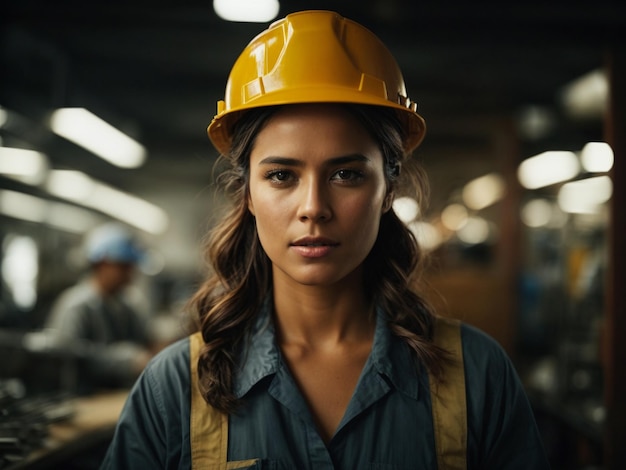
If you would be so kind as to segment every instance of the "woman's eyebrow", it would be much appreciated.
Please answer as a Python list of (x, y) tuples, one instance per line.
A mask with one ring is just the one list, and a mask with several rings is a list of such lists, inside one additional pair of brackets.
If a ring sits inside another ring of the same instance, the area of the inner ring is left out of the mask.
[(273, 165), (296, 166), (301, 166), (305, 163), (298, 159), (286, 157), (270, 156), (263, 159), (258, 163), (261, 165)]
[(352, 154), (348, 155), (333, 158), (328, 161), (329, 164), (346, 164), (348, 163), (359, 162), (367, 163), (371, 160), (365, 156), (361, 154)]
[[(304, 160), (288, 157), (270, 156), (263, 159), (258, 163), (261, 165), (273, 165), (296, 166), (303, 166), (305, 162)], [(350, 154), (348, 155), (340, 156), (329, 159), (326, 163), (329, 165), (337, 165), (358, 162), (362, 162), (366, 163), (371, 160), (362, 154)]]

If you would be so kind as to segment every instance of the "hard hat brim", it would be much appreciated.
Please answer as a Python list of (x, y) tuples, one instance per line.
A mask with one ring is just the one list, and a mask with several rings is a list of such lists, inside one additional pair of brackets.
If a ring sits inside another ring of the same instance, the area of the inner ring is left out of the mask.
[(232, 144), (232, 128), (244, 112), (248, 110), (261, 107), (313, 103), (345, 103), (371, 105), (395, 109), (405, 128), (404, 145), (405, 152), (409, 153), (419, 146), (425, 135), (426, 127), (424, 119), (416, 112), (400, 104), (396, 104), (387, 99), (375, 99), (370, 95), (349, 89), (343, 88), (334, 90), (324, 87), (317, 90), (313, 87), (305, 91), (292, 89), (273, 93), (259, 97), (237, 108), (216, 115), (207, 129), (207, 133), (214, 146), (221, 154), (226, 155), (229, 151)]

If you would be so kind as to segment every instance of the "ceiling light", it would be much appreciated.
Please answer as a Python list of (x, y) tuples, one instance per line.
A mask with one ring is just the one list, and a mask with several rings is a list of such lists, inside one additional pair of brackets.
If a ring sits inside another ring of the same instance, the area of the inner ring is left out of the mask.
[(595, 214), (599, 212), (601, 205), (609, 200), (612, 194), (613, 188), (611, 179), (607, 176), (598, 176), (568, 183), (562, 186), (558, 194), (558, 204), (562, 210), (569, 213), (588, 214)]
[(100, 182), (81, 172), (73, 170), (51, 170), (45, 188), (53, 195), (74, 201), (82, 205), (99, 211), (133, 226), (154, 234), (164, 233), (169, 224), (169, 219), (166, 213), (159, 207), (149, 202)]
[(93, 195), (89, 199), (89, 205), (118, 219), (152, 234), (158, 234), (162, 233), (166, 230), (169, 223), (168, 217), (162, 209), (151, 203), (140, 198), (103, 184), (96, 185)]
[(35, 306), (37, 298), (37, 280), (39, 272), (39, 251), (36, 243), (31, 237), (25, 236), (10, 236), (5, 244), (1, 267), (3, 282), (6, 286), (16, 306), (22, 309), (30, 309)]
[(488, 240), (490, 233), (489, 223), (485, 219), (478, 217), (470, 217), (467, 222), (457, 233), (458, 238), (463, 242), (472, 245), (483, 243)]
[(475, 179), (466, 184), (462, 193), (463, 201), (470, 209), (479, 210), (483, 209), (493, 204), (502, 198), (505, 192), (505, 183), (503, 177), (496, 173), (491, 173)]
[(609, 88), (606, 74), (601, 70), (594, 70), (568, 84), (563, 90), (562, 95), (562, 101), (565, 108), (569, 115), (576, 118), (602, 118), (607, 108)]
[(112, 164), (124, 168), (137, 168), (145, 162), (147, 151), (142, 145), (116, 128), (84, 108), (60, 108), (53, 112), (50, 119), (50, 126), (55, 133), (81, 146)]
[(79, 234), (82, 234), (88, 231), (98, 224), (99, 218), (92, 212), (86, 209), (68, 204), (57, 202), (51, 202), (46, 219), (47, 224), (63, 230)]
[(0, 213), (4, 215), (26, 221), (47, 224), (68, 232), (80, 234), (85, 232), (94, 226), (97, 222), (97, 218), (91, 213), (88, 210), (64, 203), (50, 201), (42, 198), (19, 192), (10, 190), (0, 190)]
[(566, 181), (574, 177), (579, 173), (580, 167), (577, 156), (573, 152), (567, 151), (548, 151), (527, 159), (520, 164), (517, 174), (519, 180), (523, 187), (530, 189), (535, 189)]
[(0, 190), (0, 213), (9, 217), (38, 223), (51, 225), (62, 230), (73, 233), (83, 233), (90, 229), (97, 221), (95, 216), (85, 209), (60, 202), (49, 201), (45, 199), (16, 191), (6, 189)]
[(588, 142), (583, 148), (580, 156), (582, 165), (585, 170), (589, 172), (609, 172), (613, 166), (614, 160), (614, 154), (610, 145), (604, 142)]
[(442, 211), (441, 216), (441, 221), (444, 226), (448, 229), (452, 231), (456, 231), (463, 227), (467, 223), (468, 217), (468, 213), (466, 208), (461, 204), (450, 204)]
[(552, 204), (545, 199), (533, 199), (524, 205), (521, 212), (521, 218), (523, 223), (527, 226), (533, 228), (542, 227), (548, 225), (552, 216)]
[(278, 0), (214, 0), (213, 5), (216, 14), (221, 18), (228, 21), (239, 22), (256, 22), (260, 23), (272, 21), (279, 14), (280, 6)]
[(47, 201), (41, 198), (11, 190), (0, 190), (0, 213), (7, 216), (37, 223), (44, 223), (48, 208)]
[(96, 183), (92, 178), (82, 172), (75, 170), (52, 170), (49, 174), (46, 184), (47, 191), (58, 197), (75, 201), (87, 201), (91, 196), (94, 190)]
[(25, 183), (35, 185), (39, 184), (44, 180), (48, 167), (48, 160), (46, 155), (36, 151), (25, 149), (5, 147), (0, 147), (0, 174), (19, 180)]

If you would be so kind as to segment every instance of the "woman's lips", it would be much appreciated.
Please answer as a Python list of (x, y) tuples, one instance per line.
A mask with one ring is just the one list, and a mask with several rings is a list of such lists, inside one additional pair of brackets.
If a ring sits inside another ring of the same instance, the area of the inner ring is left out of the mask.
[(319, 258), (327, 255), (340, 244), (330, 239), (315, 237), (307, 237), (296, 241), (291, 244), (291, 248), (300, 255), (307, 258)]

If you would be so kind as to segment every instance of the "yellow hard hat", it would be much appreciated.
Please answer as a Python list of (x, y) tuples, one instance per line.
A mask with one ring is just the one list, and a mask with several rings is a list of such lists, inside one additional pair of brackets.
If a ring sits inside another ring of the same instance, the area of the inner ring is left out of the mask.
[(381, 106), (396, 109), (405, 130), (404, 149), (409, 152), (418, 146), (425, 134), (425, 121), (416, 111), (417, 105), (408, 98), (402, 73), (395, 59), (379, 38), (366, 28), (331, 11), (303, 11), (291, 14), (275, 22), (251, 41), (236, 61), (228, 78), (224, 99), (217, 102), (217, 112), (207, 130), (210, 139), (219, 152), (225, 154), (230, 150), (233, 125), (245, 110), (260, 107), (287, 104), (322, 102), (351, 103)]

